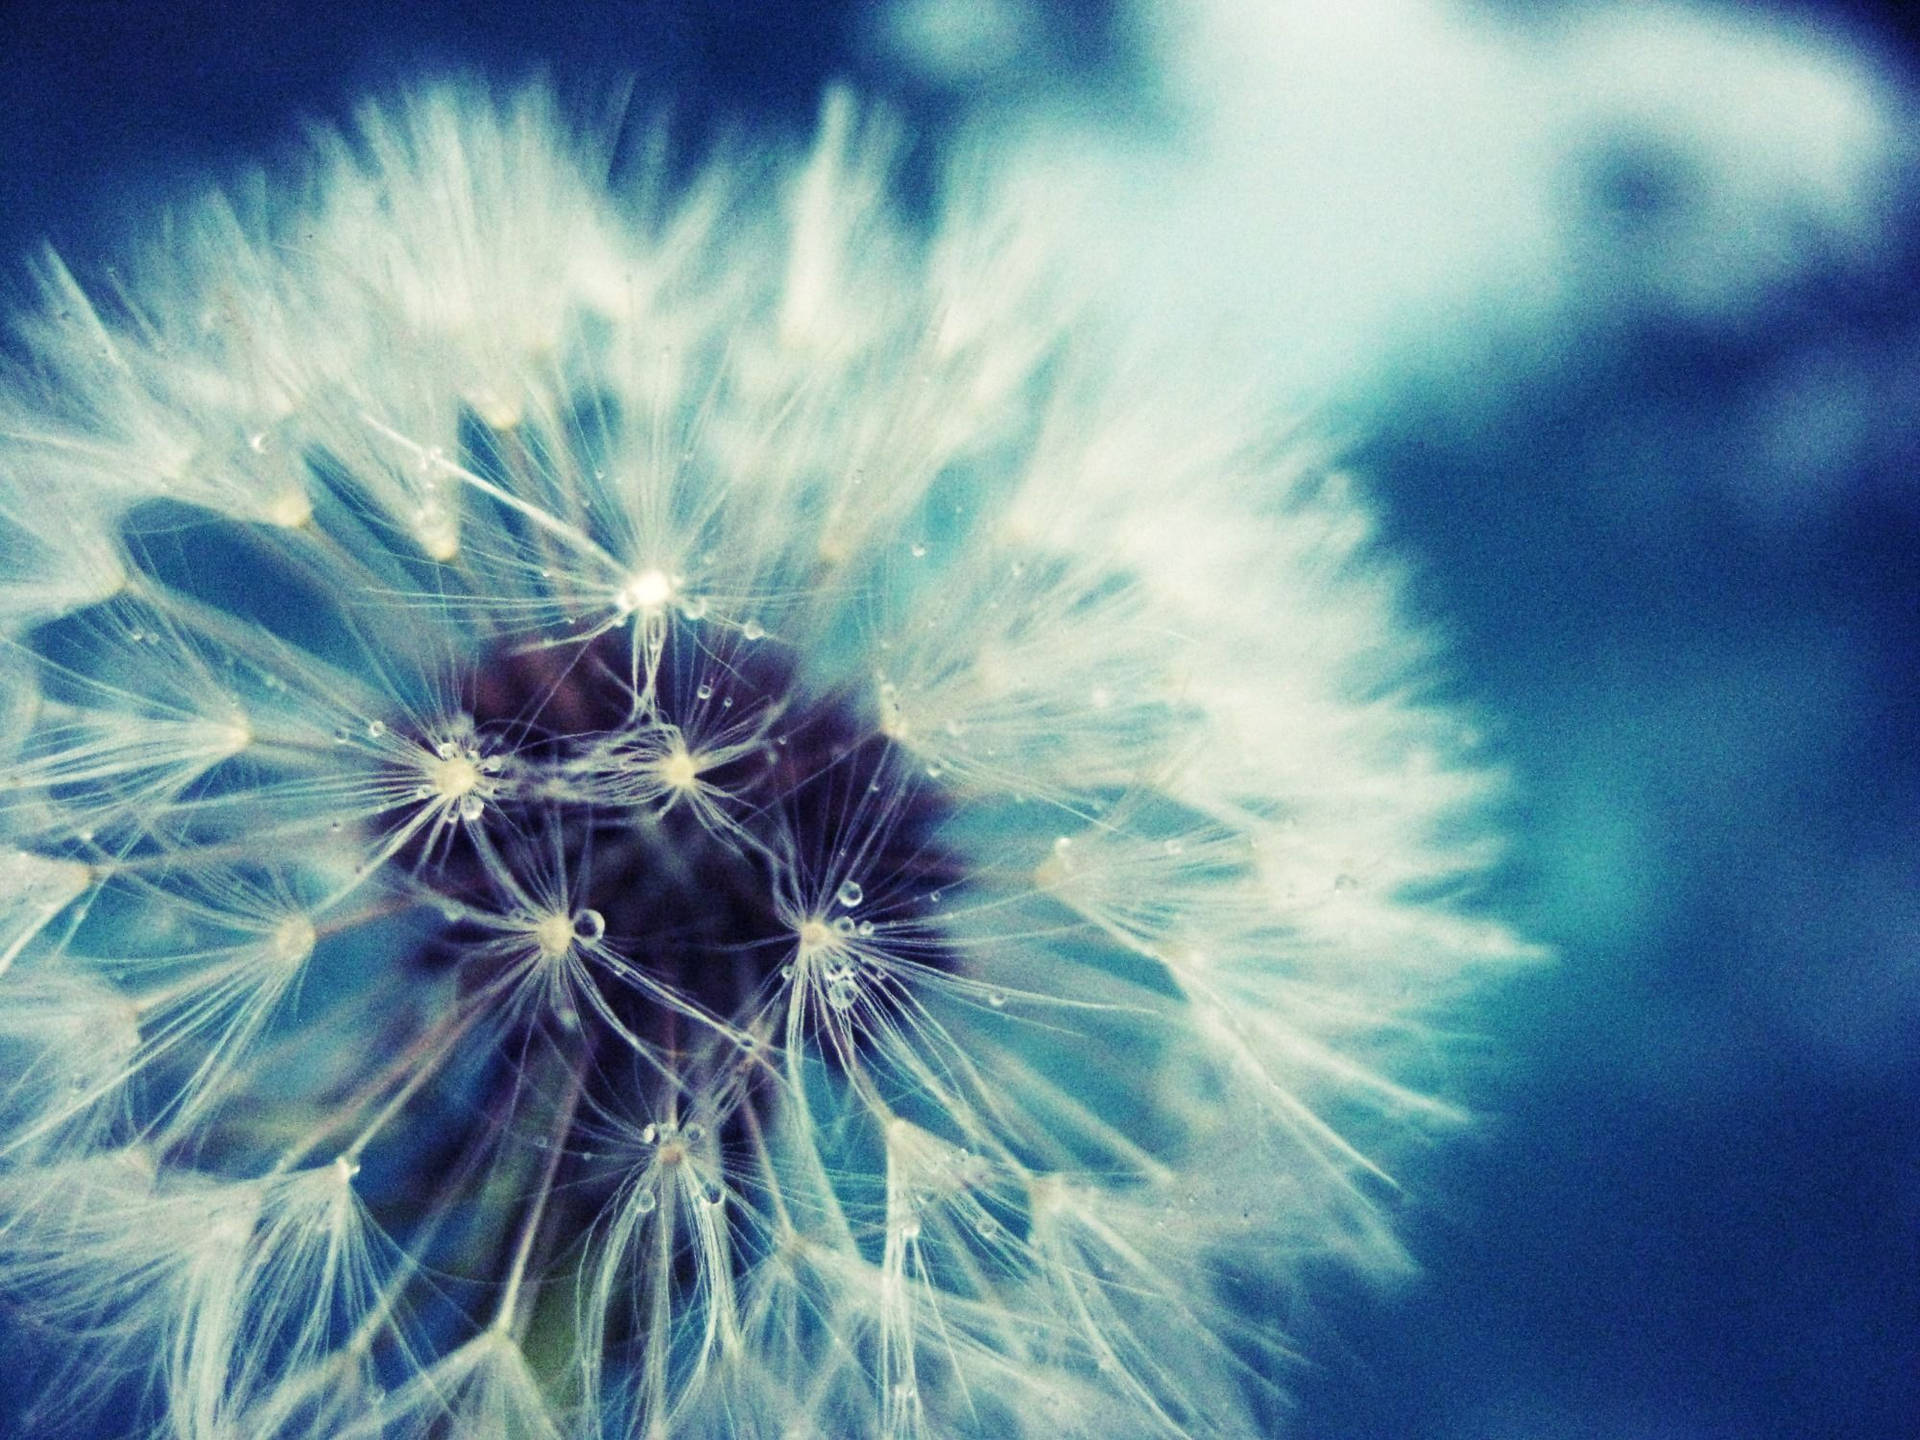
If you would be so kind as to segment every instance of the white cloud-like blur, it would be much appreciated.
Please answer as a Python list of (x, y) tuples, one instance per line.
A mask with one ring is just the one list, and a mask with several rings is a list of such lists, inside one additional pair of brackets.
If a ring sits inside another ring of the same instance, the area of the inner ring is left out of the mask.
[[(1524, 19), (1440, 0), (1169, 0), (1136, 2), (1126, 21), (1145, 46), (1148, 98), (1133, 106), (1092, 106), (1074, 92), (1034, 85), (992, 110), (990, 144), (1021, 186), (1067, 208), (1084, 257), (1136, 308), (1194, 327), (1291, 392), (1325, 394), (1404, 346), (1484, 315), (1518, 322), (1593, 304), (1655, 307), (1702, 324), (1734, 323), (1807, 264), (1869, 259), (1883, 242), (1904, 119), (1899, 91), (1845, 38), (1758, 11), (1655, 4), (1580, 6)], [(929, 82), (978, 96), (1017, 66), (1040, 22), (1022, 0), (904, 0), (892, 10), (886, 43)]]

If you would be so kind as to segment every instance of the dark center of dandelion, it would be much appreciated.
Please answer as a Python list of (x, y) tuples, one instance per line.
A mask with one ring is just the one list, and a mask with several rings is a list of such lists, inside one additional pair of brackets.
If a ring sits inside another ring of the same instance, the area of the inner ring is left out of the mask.
[[(921, 765), (909, 764), (857, 697), (809, 695), (790, 657), (772, 642), (735, 646), (721, 657), (689, 625), (668, 631), (650, 680), (637, 685), (632, 633), (617, 629), (576, 647), (503, 648), (475, 667), (468, 697), (476, 752), (506, 757), (495, 792), (475, 815), (436, 823), (402, 862), (443, 899), (480, 916), (501, 905), (501, 867), (565, 879), (565, 909), (532, 918), (517, 955), (481, 920), (456, 921), (424, 949), (418, 963), (452, 975), (469, 1001), (533, 963), (571, 964), (565, 988), (532, 987), (538, 1003), (512, 1011), (467, 1082), (463, 1121), (435, 1129), (433, 1169), (462, 1175), (489, 1152), (529, 1184), (558, 1149), (535, 1263), (554, 1264), (611, 1204), (653, 1207), (694, 1192), (713, 1205), (736, 1187), (736, 1166), (759, 1146), (783, 1089), (774, 1079), (793, 1014), (808, 1045), (831, 1070), (868, 1066), (869, 1026), (827, 1018), (839, 992), (800, 973), (820, 931), (909, 937), (913, 964), (949, 967), (925, 930), (928, 899), (959, 880), (959, 864), (940, 842), (948, 806)], [(866, 966), (862, 1004), (887, 1010), (901, 1004), (902, 976)], [(607, 1317), (606, 1343), (628, 1344), (653, 1323), (624, 1310)], [(697, 1257), (674, 1254), (674, 1285), (697, 1284)], [(431, 1205), (426, 1193), (394, 1198), (408, 1211)], [(501, 1153), (494, 1142), (512, 1135), (536, 1140)], [(535, 1211), (500, 1229), (501, 1244)], [(849, 946), (844, 965), (863, 966)]]
[[(859, 697), (809, 695), (786, 652), (773, 643), (741, 645), (719, 658), (691, 628), (668, 632), (650, 683), (637, 684), (631, 631), (615, 630), (579, 646), (501, 649), (475, 667), (469, 700), (480, 751), (508, 756), (497, 794), (467, 822), (442, 826), (406, 857), (434, 892), (474, 912), (501, 905), (499, 867), (529, 866), (528, 883), (563, 878), (576, 929), (649, 981), (670, 988), (690, 1009), (737, 1024), (773, 1003), (811, 929), (837, 925), (871, 933), (877, 911), (891, 929), (912, 929), (927, 897), (956, 882), (960, 869), (938, 840), (948, 806), (921, 767), (907, 763)], [(690, 1020), (614, 966), (599, 967), (583, 964), (597, 995), (553, 1017), (602, 1055), (638, 1039), (667, 1051), (697, 1043)], [(462, 966), (467, 988), (487, 984), (489, 965), (470, 963), (483, 926), (454, 924), (422, 957), (433, 967)], [(916, 963), (941, 963), (916, 944)]]

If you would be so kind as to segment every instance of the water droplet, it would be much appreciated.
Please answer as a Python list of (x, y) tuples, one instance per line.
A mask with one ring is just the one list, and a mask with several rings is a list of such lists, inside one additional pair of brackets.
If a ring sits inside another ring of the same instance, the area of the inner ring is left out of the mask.
[(682, 615), (689, 621), (698, 621), (704, 619), (709, 612), (709, 602), (705, 597), (689, 596), (682, 600), (680, 607)]
[(651, 1213), (656, 1208), (657, 1200), (654, 1191), (649, 1187), (642, 1187), (634, 1191), (631, 1200), (632, 1206), (636, 1213), (644, 1216)]
[(444, 760), (454, 759), (458, 753), (458, 747), (451, 741), (443, 741), (436, 744), (434, 748), (437, 757)]
[(835, 934), (844, 937), (855, 935), (856, 929), (855, 922), (849, 916), (840, 916), (833, 921), (831, 927)]
[(748, 641), (757, 641), (767, 635), (762, 623), (750, 618), (741, 625), (741, 636)]
[(918, 1239), (921, 1233), (921, 1222), (917, 1219), (909, 1219), (900, 1225), (899, 1232), (902, 1239), (908, 1241), (913, 1241)]
[(857, 997), (857, 987), (849, 977), (832, 981), (826, 986), (825, 997), (828, 1004), (838, 1011), (846, 1011), (854, 1005)]
[(836, 890), (836, 899), (839, 904), (848, 908), (857, 907), (864, 899), (864, 888), (854, 879), (845, 879)]
[(793, 965), (789, 964), (784, 964), (779, 969), (779, 975), (781, 979), (790, 981), (793, 977), (794, 971)]
[(332, 732), (332, 738), (336, 744), (348, 744), (351, 739), (351, 731), (344, 725), (335, 728)]
[(606, 923), (603, 915), (597, 910), (589, 908), (580, 911), (573, 917), (573, 933), (580, 940), (590, 942), (597, 941), (605, 935)]
[(857, 933), (862, 937), (871, 937), (876, 931), (875, 923), (870, 920), (864, 920), (857, 926)]
[(659, 1135), (658, 1127), (652, 1123), (648, 1123), (642, 1130), (640, 1137), (642, 1144), (651, 1145), (655, 1143)]
[(1178, 856), (1184, 852), (1184, 844), (1179, 838), (1170, 838), (1163, 843), (1163, 850), (1169, 856)]
[(712, 699), (713, 689), (710, 684), (702, 683), (696, 689), (696, 698), (703, 702)]
[(459, 819), (469, 822), (477, 821), (484, 812), (485, 804), (484, 799), (478, 794), (470, 793), (461, 797), (458, 803)]
[(717, 1181), (710, 1180), (703, 1186), (702, 1197), (706, 1204), (716, 1208), (722, 1205), (725, 1199), (725, 1190)]
[(987, 992), (986, 998), (989, 1005), (995, 1009), (1004, 1007), (1007, 1001), (1007, 996), (1002, 990), (994, 989)]
[(369, 722), (366, 728), (369, 738), (378, 740), (386, 734), (387, 726), (383, 721), (376, 719)]
[(924, 558), (928, 552), (928, 548), (925, 542), (917, 541), (910, 546), (910, 554), (915, 558)]

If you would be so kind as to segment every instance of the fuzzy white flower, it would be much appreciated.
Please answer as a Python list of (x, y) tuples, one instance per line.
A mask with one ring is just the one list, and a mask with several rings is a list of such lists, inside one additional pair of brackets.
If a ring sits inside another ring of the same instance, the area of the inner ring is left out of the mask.
[(0, 753), (0, 1276), (26, 1310), (153, 1379), (141, 1431), (198, 1440), (281, 1437), (1254, 1435), (1271, 1426), (1286, 1352), (1245, 1314), (1244, 1290), (1333, 1250), (1368, 1268), (1398, 1261), (1378, 1206), (1397, 1137), (1446, 1114), (1423, 1015), (1522, 946), (1455, 907), (1487, 860), (1472, 820), (1487, 787), (1456, 724), (1417, 698), (1418, 661), (1350, 488), (1212, 396), (1115, 360), (1074, 326), (1025, 227), (957, 213), (918, 237), (885, 213), (886, 136), (834, 96), (811, 156), (765, 175), (710, 174), (647, 204), (607, 193), (608, 144), (571, 134), (538, 91), (504, 105), (442, 88), (321, 143), (310, 187), (190, 209), (124, 281), (85, 287), (51, 256), (0, 403), (7, 741)]

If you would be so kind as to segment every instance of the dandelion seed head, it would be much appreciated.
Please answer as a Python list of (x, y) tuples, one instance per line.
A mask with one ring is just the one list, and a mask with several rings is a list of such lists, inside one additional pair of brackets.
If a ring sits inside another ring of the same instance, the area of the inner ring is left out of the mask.
[(676, 582), (662, 570), (650, 568), (634, 576), (623, 585), (616, 595), (616, 604), (622, 611), (638, 611), (644, 614), (658, 614), (676, 594)]
[(455, 85), (363, 111), (347, 135), (318, 137), (306, 183), (199, 202), (124, 283), (95, 285), (48, 257), (21, 338), (33, 362), (0, 379), (0, 1185), (0, 1284), (104, 1367), (139, 1374), (139, 1433), (188, 1440), (380, 1440), (447, 1435), (1254, 1436), (1279, 1406), (1291, 1354), (1231, 1302), (1243, 1273), (1318, 1254), (1382, 1269), (1399, 1254), (1383, 1214), (1398, 1141), (1453, 1119), (1424, 1008), (1529, 952), (1470, 903), (1491, 851), (1469, 841), (1494, 782), (1432, 703), (1353, 486), (1275, 441), (1268, 424), (1089, 332), (1036, 217), (979, 212), (962, 192), (919, 234), (889, 212), (890, 129), (835, 91), (811, 151), (779, 163), (607, 184), (613, 141), (569, 124), (541, 90), (498, 99)]
[(531, 929), (532, 937), (542, 958), (551, 961), (564, 957), (573, 949), (576, 937), (574, 916), (560, 912), (550, 912), (533, 919)]
[(481, 774), (476, 760), (469, 755), (457, 752), (447, 754), (437, 754), (423, 767), (434, 795), (443, 801), (456, 802), (471, 794), (481, 784)]
[(798, 924), (797, 931), (801, 958), (810, 959), (822, 953), (837, 949), (838, 934), (823, 916), (809, 916)]
[(662, 783), (672, 792), (689, 793), (695, 788), (701, 768), (682, 740), (676, 739), (668, 750), (656, 763), (657, 774)]
[(300, 965), (311, 955), (317, 936), (312, 920), (304, 915), (292, 915), (281, 921), (272, 932), (270, 942), (275, 957), (290, 965)]

